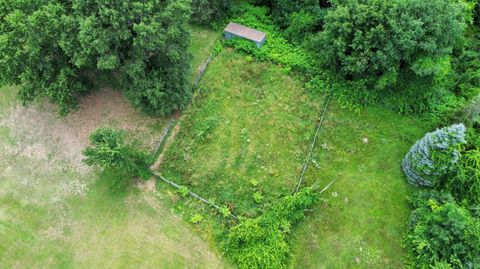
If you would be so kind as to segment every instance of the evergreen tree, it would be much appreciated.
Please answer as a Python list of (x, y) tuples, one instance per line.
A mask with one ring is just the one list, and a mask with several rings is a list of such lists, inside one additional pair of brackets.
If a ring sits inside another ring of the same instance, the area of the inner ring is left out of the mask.
[(443, 177), (452, 171), (460, 156), (459, 146), (465, 143), (465, 133), (466, 129), (463, 124), (455, 124), (426, 134), (423, 138), (417, 141), (404, 158), (402, 163), (402, 167), (409, 183), (415, 186), (425, 186), (432, 187), (438, 185)]

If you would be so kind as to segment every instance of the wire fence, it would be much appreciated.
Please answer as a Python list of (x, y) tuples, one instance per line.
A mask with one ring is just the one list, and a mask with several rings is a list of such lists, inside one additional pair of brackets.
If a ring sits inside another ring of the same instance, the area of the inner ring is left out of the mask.
[(307, 152), (307, 157), (303, 163), (301, 172), (295, 189), (293, 192), (294, 193), (298, 192), (303, 181), (304, 175), (312, 158), (313, 153), (318, 137), (320, 131), (325, 118), (329, 103), (332, 96), (333, 92), (331, 89), (330, 91), (324, 102), (322, 110), (321, 109), (320, 119), (316, 129), (316, 131), (309, 149), (308, 154)]
[[(160, 148), (168, 134), (170, 130), (173, 126), (175, 122), (175, 119), (171, 118), (168, 123), (166, 127), (164, 129), (157, 145), (153, 153), (153, 155), (156, 159), (157, 158)], [(153, 164), (155, 161), (156, 160), (153, 160)]]
[[(195, 193), (189, 190), (188, 189), (188, 194), (192, 197), (197, 199), (210, 206), (215, 208), (216, 209), (221, 212), (222, 210), (222, 208), (206, 199)], [(177, 189), (180, 189), (182, 186), (170, 180), (169, 180), (160, 174), (152, 171), (155, 176), (159, 178), (163, 181), (167, 183)], [(231, 213), (230, 212), (229, 216), (237, 220), (238, 220), (238, 217)]]

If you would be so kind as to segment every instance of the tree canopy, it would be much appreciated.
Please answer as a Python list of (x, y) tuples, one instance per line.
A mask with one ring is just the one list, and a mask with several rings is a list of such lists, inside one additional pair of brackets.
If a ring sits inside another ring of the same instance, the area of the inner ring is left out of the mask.
[(462, 37), (462, 33), (465, 27), (464, 18), (464, 6), (461, 2), (448, 0), (433, 0), (429, 1), (417, 0), (372, 1), (366, 0), (337, 0), (332, 2), (333, 7), (325, 14), (323, 29), (314, 39), (311, 47), (319, 56), (323, 65), (336, 71), (347, 78), (380, 77), (386, 75), (396, 77), (399, 72), (410, 71), (419, 76), (433, 75), (441, 71), (448, 62), (454, 46)]
[(42, 1), (24, 0), (2, 0), (0, 11), (0, 63), (4, 71), (0, 73), (1, 82), (22, 85), (19, 96), (23, 103), (27, 104), (41, 97), (47, 97), (59, 106), (60, 113), (65, 114), (76, 107), (78, 96), (87, 90), (99, 75), (104, 74), (118, 81), (133, 105), (148, 113), (162, 115), (170, 112), (186, 104), (191, 94), (187, 82), (189, 55), (187, 51), (189, 36), (187, 29), (190, 11), (189, 3), (183, 0), (167, 1), (160, 0), (144, 1), (112, 1), (74, 0), (66, 1), (46, 0)]

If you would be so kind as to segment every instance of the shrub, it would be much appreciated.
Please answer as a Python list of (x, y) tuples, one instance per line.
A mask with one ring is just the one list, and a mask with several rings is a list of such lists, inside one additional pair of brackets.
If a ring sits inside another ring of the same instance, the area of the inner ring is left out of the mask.
[(449, 191), (459, 201), (464, 201), (471, 205), (480, 205), (480, 149), (478, 146), (477, 148), (465, 151), (458, 162), (455, 167), (455, 175), (447, 179), (443, 188)]
[(237, 225), (230, 230), (223, 245), (224, 250), (229, 257), (241, 268), (286, 268), (291, 252), (287, 242), (287, 237), (291, 230), (291, 226), (304, 218), (304, 211), (313, 205), (317, 196), (313, 189), (309, 188), (305, 188), (300, 192), (290, 196), (285, 197), (276, 204), (271, 209), (254, 219), (244, 219)]
[(417, 141), (404, 158), (402, 163), (402, 167), (409, 183), (416, 186), (436, 186), (445, 175), (452, 171), (460, 156), (459, 146), (465, 142), (465, 133), (466, 129), (463, 124), (456, 124), (428, 133), (421, 139)]
[(413, 204), (415, 208), (410, 217), (409, 229), (406, 241), (407, 248), (410, 260), (410, 266), (413, 268), (469, 268), (473, 269), (477, 268), (480, 263), (480, 222), (473, 217), (468, 210), (462, 208), (456, 204), (450, 195), (439, 193), (435, 191), (421, 192), (414, 197)]
[(152, 175), (148, 167), (152, 160), (152, 156), (144, 151), (139, 150), (135, 144), (127, 144), (125, 141), (125, 134), (124, 132), (108, 128), (99, 128), (89, 136), (90, 146), (83, 151), (85, 157), (84, 161), (87, 165), (94, 166), (98, 166), (104, 169), (111, 169), (123, 172), (146, 179)]

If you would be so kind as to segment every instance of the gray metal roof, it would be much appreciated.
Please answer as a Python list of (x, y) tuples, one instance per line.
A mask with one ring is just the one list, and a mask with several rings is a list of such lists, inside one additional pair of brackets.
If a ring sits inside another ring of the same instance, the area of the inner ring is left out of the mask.
[(265, 37), (266, 35), (265, 33), (252, 28), (247, 27), (242, 25), (231, 22), (230, 22), (224, 30), (224, 32), (228, 32), (241, 37), (257, 42), (261, 42)]

